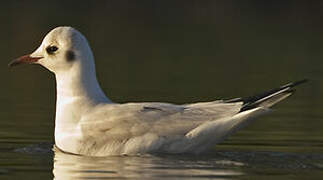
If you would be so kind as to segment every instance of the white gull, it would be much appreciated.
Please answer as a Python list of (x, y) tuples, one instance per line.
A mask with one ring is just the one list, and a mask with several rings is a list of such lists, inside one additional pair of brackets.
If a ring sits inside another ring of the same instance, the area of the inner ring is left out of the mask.
[(23, 63), (31, 63), (40, 64), (55, 74), (57, 85), (57, 97), (55, 127), (55, 145), (63, 151), (71, 153), (90, 156), (131, 155), (149, 153), (199, 153), (205, 151), (251, 121), (257, 116), (268, 112), (271, 106), (291, 95), (294, 91), (293, 87), (306, 81), (306, 80), (294, 82), (252, 97), (217, 101), (178, 105), (167, 103), (129, 103), (121, 104), (110, 101), (105, 95), (99, 85), (96, 76), (93, 54), (85, 37), (72, 27), (57, 27), (47, 34), (39, 48), (32, 53), (21, 57), (11, 62), (9, 67)]

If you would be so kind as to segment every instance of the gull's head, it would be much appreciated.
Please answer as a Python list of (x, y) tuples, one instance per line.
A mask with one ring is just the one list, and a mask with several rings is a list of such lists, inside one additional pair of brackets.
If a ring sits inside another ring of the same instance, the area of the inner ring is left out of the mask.
[(94, 66), (93, 60), (93, 56), (90, 48), (86, 39), (80, 32), (75, 29), (71, 27), (57, 27), (49, 32), (45, 37), (42, 42), (40, 46), (32, 53), (18, 58), (13, 61), (8, 65), (11, 67), (20, 64), (26, 63), (31, 64), (39, 64), (43, 66), (56, 74), (56, 73), (69, 71), (73, 67), (80, 68), (84, 67), (91, 68), (91, 66)]

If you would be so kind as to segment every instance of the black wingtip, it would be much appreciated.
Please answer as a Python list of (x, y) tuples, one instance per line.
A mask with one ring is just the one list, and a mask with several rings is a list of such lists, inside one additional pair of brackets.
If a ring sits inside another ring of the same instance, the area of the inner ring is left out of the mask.
[[(268, 101), (265, 98), (270, 96), (276, 93), (282, 94), (283, 93), (288, 93), (293, 94), (295, 91), (296, 90), (292, 88), (309, 81), (307, 80), (309, 79), (303, 79), (298, 81), (297, 81), (281, 86), (278, 88), (273, 89), (257, 95), (245, 98), (241, 98), (242, 103), (243, 101), (243, 106), (240, 111), (241, 112), (256, 107), (263, 102)], [(278, 100), (277, 102), (279, 102)]]
[(297, 81), (284, 85), (280, 87), (283, 88), (291, 87), (291, 88), (299, 85), (305, 83), (309, 81), (308, 79), (304, 79)]
[[(259, 100), (265, 97), (282, 90), (285, 89), (287, 89), (283, 92), (285, 92), (293, 90), (292, 88), (301, 84), (305, 83), (309, 81), (308, 79), (303, 79), (301, 80), (289, 83), (285, 85), (270, 90), (256, 95), (243, 98), (238, 98), (226, 100), (224, 100), (224, 102), (229, 103), (239, 102), (243, 102), (244, 106), (244, 109), (249, 109), (247, 108), (254, 107), (252, 105)], [(292, 93), (295, 91), (291, 92)]]

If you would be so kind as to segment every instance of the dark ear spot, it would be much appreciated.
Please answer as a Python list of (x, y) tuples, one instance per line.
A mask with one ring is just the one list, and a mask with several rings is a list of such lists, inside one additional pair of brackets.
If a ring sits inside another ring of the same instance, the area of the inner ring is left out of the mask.
[(66, 55), (66, 59), (69, 63), (70, 62), (75, 60), (75, 53), (74, 52), (69, 50), (68, 52), (67, 50), (65, 57)]

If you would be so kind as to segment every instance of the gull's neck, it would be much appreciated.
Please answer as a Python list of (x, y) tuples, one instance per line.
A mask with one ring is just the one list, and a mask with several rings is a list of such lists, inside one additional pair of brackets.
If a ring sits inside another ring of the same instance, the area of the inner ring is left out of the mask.
[(87, 64), (82, 64), (81, 60), (74, 63), (70, 69), (66, 70), (62, 70), (55, 73), (57, 85), (57, 92), (56, 115), (56, 129), (66, 130), (70, 130), (74, 128), (82, 118), (84, 114), (92, 110), (96, 105), (104, 103), (112, 103), (105, 95), (101, 89), (97, 80), (95, 71), (94, 62), (88, 60)]
[(93, 71), (70, 72), (70, 71), (66, 72), (62, 72), (58, 74), (56, 74), (57, 88), (57, 101), (64, 100), (81, 99), (87, 101), (87, 102), (92, 104), (103, 103), (107, 103), (111, 102), (105, 95), (100, 87), (96, 77), (95, 71), (93, 70)]

